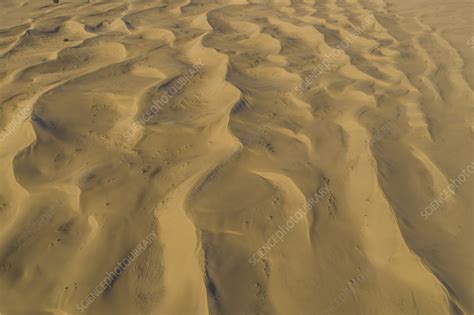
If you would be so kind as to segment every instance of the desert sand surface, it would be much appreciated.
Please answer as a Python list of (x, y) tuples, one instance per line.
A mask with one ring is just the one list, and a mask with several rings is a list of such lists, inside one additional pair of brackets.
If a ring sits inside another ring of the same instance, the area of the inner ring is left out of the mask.
[(474, 8), (473, 1), (453, 0), (64, 0), (0, 0), (0, 315), (441, 315), (474, 314), (473, 200)]

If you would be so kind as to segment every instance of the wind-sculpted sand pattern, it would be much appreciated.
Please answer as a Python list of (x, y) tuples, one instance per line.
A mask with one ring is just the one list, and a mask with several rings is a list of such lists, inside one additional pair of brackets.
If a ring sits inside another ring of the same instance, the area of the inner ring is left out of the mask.
[[(44, 0), (2, 0), (0, 4), (0, 315), (204, 315), (312, 315), (316, 314), (413, 315), (473, 314), (474, 310), (472, 201), (473, 145), (472, 141), (473, 69), (472, 38), (473, 4), (459, 0), (438, 2), (363, 0), (60, 0), (58, 4)], [(434, 200), (441, 200), (434, 210), (426, 214)]]

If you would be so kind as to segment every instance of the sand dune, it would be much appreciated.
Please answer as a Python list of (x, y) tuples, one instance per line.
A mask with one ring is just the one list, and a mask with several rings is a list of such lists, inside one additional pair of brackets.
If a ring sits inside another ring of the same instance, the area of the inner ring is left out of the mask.
[(474, 102), (473, 4), (467, 1), (317, 0), (65, 0), (4, 0), (0, 2), (0, 290), (0, 315), (109, 315), (195, 315), (208, 314), (311, 315), (315, 314), (412, 315), (470, 314), (474, 313), (472, 184), (474, 171), (472, 106)]

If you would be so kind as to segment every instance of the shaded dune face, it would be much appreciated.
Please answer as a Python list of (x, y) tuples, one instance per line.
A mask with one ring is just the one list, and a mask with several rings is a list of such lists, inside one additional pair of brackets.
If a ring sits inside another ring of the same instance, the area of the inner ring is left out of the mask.
[(20, 1), (3, 0), (0, 4), (0, 271), (0, 315), (116, 314), (120, 315), (367, 314), (468, 314), (474, 312), (472, 236), (472, 135), (473, 73), (472, 4), (459, 1), (429, 5), (422, 1), (354, 1), (162, 0)]

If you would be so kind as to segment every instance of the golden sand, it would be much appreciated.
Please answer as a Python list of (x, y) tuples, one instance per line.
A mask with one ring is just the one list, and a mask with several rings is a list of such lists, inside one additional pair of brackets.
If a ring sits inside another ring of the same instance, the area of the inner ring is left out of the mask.
[(11, 315), (405, 315), (473, 314), (474, 310), (473, 255), (473, 147), (474, 61), (473, 2), (460, 0), (103, 0), (0, 0), (0, 315)]

